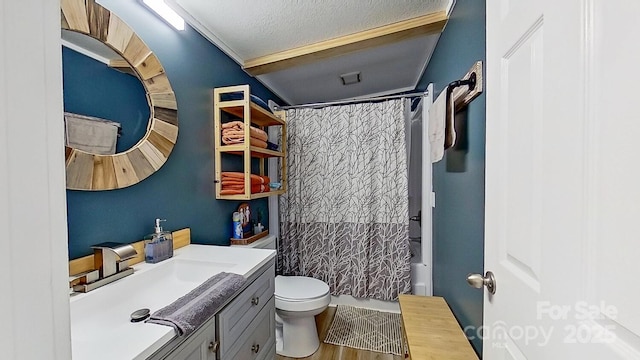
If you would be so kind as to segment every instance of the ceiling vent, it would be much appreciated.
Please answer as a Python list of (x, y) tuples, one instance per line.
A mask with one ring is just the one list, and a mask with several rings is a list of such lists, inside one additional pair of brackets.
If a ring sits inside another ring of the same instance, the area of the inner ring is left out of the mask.
[(361, 82), (361, 75), (359, 71), (357, 72), (346, 73), (341, 75), (340, 75), (343, 85), (349, 85)]

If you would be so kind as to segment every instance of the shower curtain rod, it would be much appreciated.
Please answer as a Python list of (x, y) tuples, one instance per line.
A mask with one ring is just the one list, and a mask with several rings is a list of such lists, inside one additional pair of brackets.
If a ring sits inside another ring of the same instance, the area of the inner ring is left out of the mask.
[(417, 92), (405, 94), (401, 94), (384, 96), (373, 97), (367, 98), (357, 98), (345, 100), (335, 101), (329, 102), (311, 103), (298, 105), (288, 106), (276, 106), (276, 110), (286, 110), (299, 108), (316, 107), (320, 107), (334, 105), (338, 105), (354, 103), (375, 101), (391, 99), (420, 97), (427, 96), (429, 92), (426, 91), (422, 92)]

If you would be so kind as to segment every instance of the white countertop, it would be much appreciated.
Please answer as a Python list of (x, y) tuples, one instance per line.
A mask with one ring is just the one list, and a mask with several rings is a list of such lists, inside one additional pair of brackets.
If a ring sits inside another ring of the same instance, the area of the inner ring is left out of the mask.
[(130, 313), (142, 308), (148, 308), (153, 312), (171, 303), (195, 288), (213, 275), (224, 271), (238, 274), (248, 277), (275, 256), (275, 250), (247, 248), (199, 245), (190, 245), (175, 251), (173, 258), (156, 264), (139, 263), (133, 266), (135, 272), (131, 275), (85, 294), (77, 294), (70, 297), (72, 353), (74, 360), (127, 359), (145, 359), (171, 340), (177, 335), (172, 327), (142, 322), (136, 323), (130, 322)]

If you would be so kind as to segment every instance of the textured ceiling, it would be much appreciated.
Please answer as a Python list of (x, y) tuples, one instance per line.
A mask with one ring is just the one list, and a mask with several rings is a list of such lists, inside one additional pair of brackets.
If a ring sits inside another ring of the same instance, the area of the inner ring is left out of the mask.
[[(290, 49), (352, 34), (442, 11), (450, 12), (455, 0), (226, 0), (164, 0), (173, 8), (193, 27), (221, 49), (242, 65), (248, 60)], [(400, 92), (414, 89), (438, 41), (439, 34), (422, 36), (398, 42), (292, 67), (279, 71), (257, 76), (259, 80), (290, 104), (327, 101), (366, 96), (375, 94)], [(338, 75), (359, 70), (362, 75), (362, 83), (343, 86)]]
[(170, 0), (191, 14), (197, 14), (197, 19), (215, 36), (240, 58), (245, 60), (369, 29), (439, 11), (446, 10), (450, 0), (308, 0), (236, 0), (232, 1), (190, 0)]

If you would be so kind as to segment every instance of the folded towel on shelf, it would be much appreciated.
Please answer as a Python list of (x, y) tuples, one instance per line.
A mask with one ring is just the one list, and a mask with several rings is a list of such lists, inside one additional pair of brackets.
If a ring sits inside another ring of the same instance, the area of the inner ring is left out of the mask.
[(251, 138), (251, 146), (255, 146), (261, 148), (266, 149), (268, 146), (266, 142), (253, 138)]
[[(221, 181), (239, 181), (244, 183), (244, 178), (245, 174), (241, 172), (221, 172)], [(262, 176), (254, 174), (251, 174), (251, 184), (267, 184), (271, 181), (268, 176)]]
[[(232, 186), (226, 185), (228, 186), (222, 186), (220, 194), (224, 195), (243, 194), (245, 193), (245, 187), (242, 185), (230, 185)], [(253, 194), (258, 193), (262, 193), (271, 191), (269, 185), (265, 184), (259, 185), (251, 185), (251, 193)]]
[[(232, 185), (239, 184), (245, 184), (244, 177), (243, 178), (232, 176), (228, 176), (222, 175), (221, 180), (222, 184)], [(251, 174), (253, 175), (250, 178), (250, 183), (255, 185), (260, 184), (267, 184), (271, 181), (267, 176), (263, 176)]]
[[(224, 180), (222, 181), (221, 182), (221, 186), (226, 187), (231, 187), (235, 186), (236, 187), (240, 186), (242, 187), (244, 186), (244, 182), (243, 181), (229, 180)], [(256, 181), (252, 181), (251, 184), (251, 186), (258, 185), (267, 185), (269, 184), (263, 183), (261, 183)]]
[[(241, 131), (244, 135), (244, 122), (240, 121), (230, 121), (232, 122), (222, 123), (222, 132), (224, 136), (225, 130), (230, 130)], [(268, 136), (265, 131), (255, 127), (250, 126), (250, 136), (252, 137), (266, 142), (268, 140)]]
[[(254, 192), (263, 192), (267, 190), (268, 190), (269, 186), (268, 184), (252, 184), (251, 187), (251, 191)], [(227, 184), (223, 183), (222, 186), (224, 189), (228, 189), (243, 190), (244, 188), (244, 184), (239, 184), (235, 183), (231, 184)]]
[(245, 284), (246, 280), (243, 276), (231, 273), (222, 272), (213, 276), (184, 296), (181, 297), (169, 305), (153, 313), (146, 322), (163, 325), (172, 326), (178, 332), (179, 336), (186, 336), (194, 331), (211, 317)]
[(277, 144), (267, 141), (266, 143), (267, 147), (266, 148), (270, 150), (277, 151), (279, 151), (279, 146)]
[[(221, 194), (226, 195), (245, 194), (245, 184), (244, 180), (245, 174), (241, 172), (221, 172)], [(270, 178), (267, 176), (263, 176), (252, 174), (250, 175), (251, 193), (270, 192)]]
[[(221, 190), (221, 195), (236, 194), (245, 194), (244, 185), (229, 185), (227, 186), (223, 186)], [(262, 185), (251, 185), (251, 193), (261, 193), (270, 191), (269, 185), (264, 184)]]
[[(222, 141), (225, 145), (229, 145), (238, 144), (244, 143), (244, 132), (235, 130), (224, 130), (222, 133)], [(267, 149), (268, 145), (267, 142), (251, 136), (250, 142), (252, 147), (253, 146)]]

